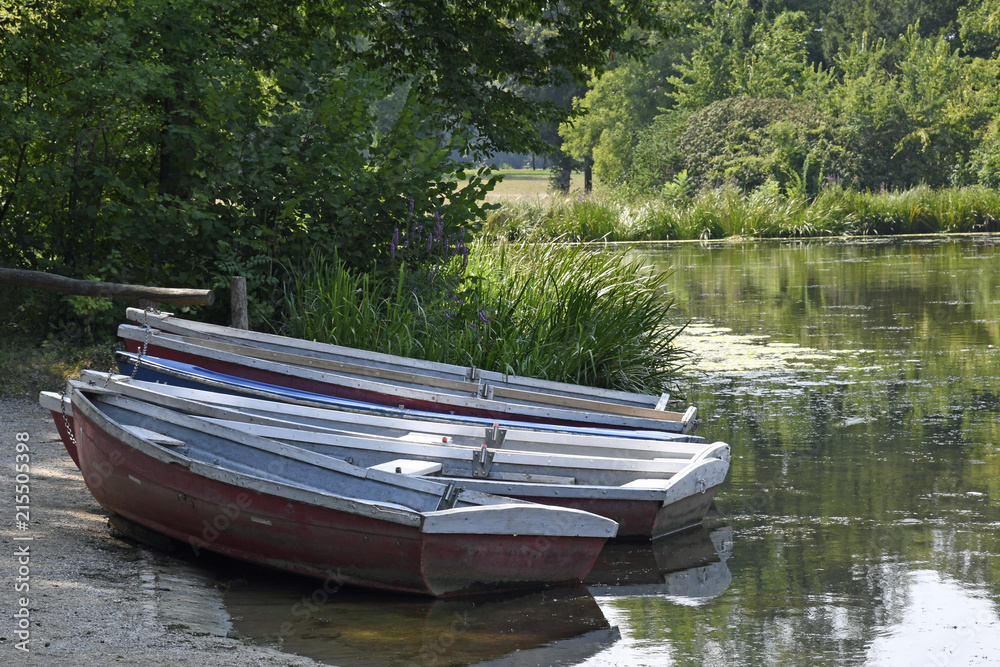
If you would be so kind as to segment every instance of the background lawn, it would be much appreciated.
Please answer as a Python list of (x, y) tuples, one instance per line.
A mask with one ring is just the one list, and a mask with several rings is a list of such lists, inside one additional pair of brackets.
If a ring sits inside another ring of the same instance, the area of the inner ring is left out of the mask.
[[(493, 200), (509, 198), (542, 197), (550, 195), (549, 180), (552, 173), (548, 170), (538, 169), (534, 170), (494, 170), (495, 174), (503, 176), (503, 181), (488, 195), (487, 200)], [(571, 179), (571, 191), (574, 192), (583, 189), (583, 172), (573, 172)]]

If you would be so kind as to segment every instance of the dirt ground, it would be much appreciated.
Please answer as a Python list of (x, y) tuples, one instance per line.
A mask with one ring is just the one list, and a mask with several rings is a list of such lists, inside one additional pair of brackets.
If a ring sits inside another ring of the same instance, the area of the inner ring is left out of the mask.
[[(205, 575), (181, 561), (126, 539), (107, 526), (107, 514), (87, 491), (82, 477), (63, 447), (49, 413), (30, 400), (0, 398), (0, 549), (0, 664), (54, 666), (150, 665), (287, 666), (319, 665), (315, 661), (252, 644), (235, 636), (223, 605), (221, 593)], [(17, 475), (28, 475), (28, 494), (15, 487), (25, 479)], [(18, 442), (28, 444), (18, 460)], [(22, 515), (26, 503), (29, 517)]]

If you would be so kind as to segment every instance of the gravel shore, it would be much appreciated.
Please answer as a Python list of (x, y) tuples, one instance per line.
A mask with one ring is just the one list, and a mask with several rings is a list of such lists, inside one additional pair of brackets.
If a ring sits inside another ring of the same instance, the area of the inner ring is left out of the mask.
[[(81, 475), (63, 447), (49, 413), (29, 399), (0, 399), (0, 496), (3, 500), (0, 525), (3, 553), (0, 559), (0, 664), (54, 666), (74, 665), (223, 666), (294, 666), (319, 665), (315, 661), (248, 643), (235, 636), (215, 583), (196, 568), (123, 537), (107, 525), (108, 516), (88, 492)], [(18, 442), (27, 443), (27, 453), (18, 459)], [(15, 487), (28, 476), (28, 494)], [(30, 517), (17, 514), (26, 499)]]

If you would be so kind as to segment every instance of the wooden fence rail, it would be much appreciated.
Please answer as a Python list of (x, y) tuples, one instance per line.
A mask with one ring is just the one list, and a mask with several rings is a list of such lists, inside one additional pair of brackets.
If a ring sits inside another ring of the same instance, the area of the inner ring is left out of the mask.
[(155, 287), (96, 281), (72, 279), (64, 276), (37, 271), (5, 268), (0, 268), (0, 284), (8, 284), (59, 292), (65, 294), (133, 300), (144, 299), (159, 303), (170, 304), (211, 306), (215, 300), (215, 293), (211, 290)]

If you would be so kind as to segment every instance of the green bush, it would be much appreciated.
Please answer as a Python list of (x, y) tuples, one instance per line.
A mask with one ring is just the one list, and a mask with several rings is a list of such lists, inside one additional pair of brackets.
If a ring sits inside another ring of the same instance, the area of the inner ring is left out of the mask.
[(285, 334), (438, 361), (470, 365), (503, 372), (619, 389), (659, 393), (673, 376), (683, 357), (672, 341), (682, 328), (672, 322), (672, 302), (662, 294), (666, 275), (649, 275), (623, 251), (592, 250), (580, 245), (516, 243), (494, 238), (476, 241), (465, 272), (455, 261), (432, 273), (422, 273), (401, 265), (393, 280), (374, 281), (339, 261), (327, 262), (317, 257), (299, 280), (289, 286), (286, 296)]
[(681, 171), (685, 171), (691, 182), (700, 188), (714, 188), (729, 184), (746, 191), (752, 191), (771, 181), (778, 183), (782, 190), (798, 194), (816, 194), (830, 174), (849, 181), (855, 178), (859, 158), (838, 143), (838, 128), (835, 120), (810, 104), (779, 99), (730, 98), (713, 103), (681, 120), (669, 113), (657, 120), (642, 137), (636, 156), (636, 181), (648, 190), (661, 189)]

